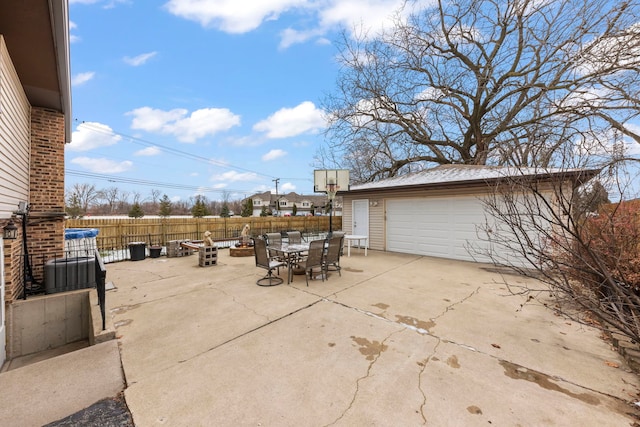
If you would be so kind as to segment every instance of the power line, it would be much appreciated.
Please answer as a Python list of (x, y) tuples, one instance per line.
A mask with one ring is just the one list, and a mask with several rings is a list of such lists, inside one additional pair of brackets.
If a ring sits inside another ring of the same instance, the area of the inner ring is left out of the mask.
[[(259, 176), (266, 177), (273, 180), (274, 176), (264, 174), (260, 172), (222, 162), (206, 157), (184, 151), (136, 137), (112, 130), (109, 132), (104, 130), (82, 120), (82, 124), (94, 132), (110, 135), (114, 134), (128, 139), (133, 143), (145, 146), (159, 147), (164, 151), (181, 157), (201, 162), (208, 164), (212, 164), (223, 168), (253, 173)], [(286, 178), (287, 180), (296, 181), (311, 181), (310, 179), (296, 178)]]
[(167, 183), (145, 180), (107, 175), (90, 173), (74, 170), (66, 169), (65, 173), (69, 175), (111, 182), (125, 183), (144, 186), (158, 188), (156, 187), (183, 190), (196, 191), (210, 193), (208, 192), (221, 193), (245, 193), (249, 190), (221, 189), (210, 187), (196, 186), (172, 183)]

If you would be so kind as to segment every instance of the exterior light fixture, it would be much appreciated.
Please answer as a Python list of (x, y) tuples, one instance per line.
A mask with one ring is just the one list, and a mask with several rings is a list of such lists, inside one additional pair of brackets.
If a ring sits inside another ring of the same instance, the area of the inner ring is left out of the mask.
[(17, 239), (17, 236), (18, 228), (15, 224), (12, 218), (11, 217), (8, 223), (8, 224), (3, 227), (3, 239), (8, 240), (13, 240)]

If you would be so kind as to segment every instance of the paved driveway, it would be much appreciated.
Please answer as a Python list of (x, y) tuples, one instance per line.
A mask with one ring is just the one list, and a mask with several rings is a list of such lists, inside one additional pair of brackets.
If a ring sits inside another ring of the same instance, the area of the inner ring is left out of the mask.
[[(631, 402), (638, 400), (639, 382), (597, 330), (568, 321), (533, 303), (521, 309), (522, 297), (510, 295), (500, 277), (484, 265), (373, 251), (366, 256), (356, 250), (342, 258), (342, 277), (333, 272), (327, 281), (311, 281), (307, 288), (303, 276), (296, 276), (293, 283), (267, 288), (254, 285), (264, 271), (255, 267), (254, 258), (233, 258), (222, 248), (216, 266), (199, 268), (197, 255), (108, 264), (108, 279), (117, 287), (107, 295), (116, 327), (127, 386), (125, 396), (136, 425), (207, 426), (213, 425), (290, 426), (362, 425), (395, 426), (506, 426), (629, 425), (636, 420)], [(509, 275), (510, 280), (522, 284), (525, 279)]]

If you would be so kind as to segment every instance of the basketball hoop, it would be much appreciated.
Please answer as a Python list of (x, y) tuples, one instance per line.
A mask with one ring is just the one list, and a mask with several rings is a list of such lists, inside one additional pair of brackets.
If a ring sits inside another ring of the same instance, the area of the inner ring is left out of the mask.
[(333, 178), (329, 178), (327, 181), (326, 189), (328, 198), (330, 200), (334, 200), (339, 189), (339, 186), (338, 186)]
[(332, 218), (334, 214), (333, 206), (335, 197), (339, 191), (349, 191), (349, 169), (327, 169), (325, 170), (314, 170), (314, 191), (320, 193), (326, 193), (328, 200), (328, 207), (327, 212), (329, 216), (329, 230), (328, 237), (331, 237), (332, 233)]

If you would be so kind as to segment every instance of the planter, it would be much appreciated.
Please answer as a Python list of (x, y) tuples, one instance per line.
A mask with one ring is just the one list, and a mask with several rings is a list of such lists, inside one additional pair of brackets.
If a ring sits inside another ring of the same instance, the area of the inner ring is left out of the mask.
[(150, 246), (149, 249), (149, 254), (150, 258), (156, 258), (160, 257), (162, 248), (161, 246)]
[(144, 260), (146, 256), (146, 242), (134, 242), (129, 244), (130, 258), (131, 261), (135, 261)]

